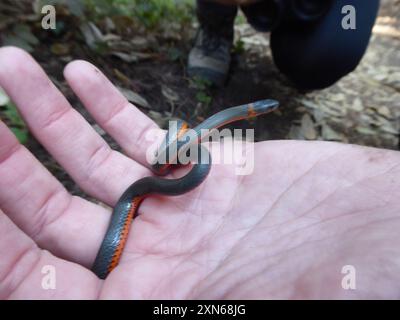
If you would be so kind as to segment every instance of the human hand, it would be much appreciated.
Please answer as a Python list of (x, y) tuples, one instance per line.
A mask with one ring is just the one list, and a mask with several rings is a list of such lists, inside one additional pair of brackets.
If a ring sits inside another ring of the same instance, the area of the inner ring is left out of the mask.
[[(273, 141), (255, 144), (255, 172), (247, 176), (236, 176), (234, 166), (213, 165), (209, 176), (201, 186), (189, 193), (178, 197), (151, 196), (144, 201), (139, 210), (140, 215), (133, 221), (129, 237), (119, 265), (104, 281), (97, 278), (90, 269), (107, 227), (111, 210), (71, 194), (21, 145), (4, 124), (0, 124), (0, 298), (73, 298), (77, 299), (114, 298), (134, 299), (161, 298), (172, 299), (195, 298), (393, 298), (398, 297), (400, 257), (400, 202), (400, 155), (396, 152), (325, 142)], [(73, 109), (32, 58), (20, 49), (8, 47), (0, 49), (0, 85), (14, 101), (34, 135), (86, 193), (111, 207), (130, 183), (150, 174), (145, 159), (146, 146), (145, 134), (157, 125), (128, 102), (110, 82), (91, 64), (81, 61), (72, 62), (65, 68), (65, 79), (100, 126), (120, 144), (126, 155), (112, 150), (78, 112)], [(357, 290), (344, 290), (341, 286), (343, 265), (353, 265), (357, 271)], [(56, 290), (42, 289), (42, 268), (49, 265), (56, 269)]]

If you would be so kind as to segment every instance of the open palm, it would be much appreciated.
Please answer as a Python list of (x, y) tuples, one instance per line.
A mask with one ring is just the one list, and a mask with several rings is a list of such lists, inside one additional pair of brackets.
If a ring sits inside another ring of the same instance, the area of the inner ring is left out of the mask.
[[(104, 281), (97, 278), (90, 269), (107, 227), (111, 210), (70, 194), (17, 140), (4, 124), (0, 122), (0, 298), (142, 298), (301, 298), (398, 297), (400, 278), (400, 155), (395, 152), (333, 143), (281, 141), (257, 143), (255, 147), (255, 167), (252, 175), (236, 176), (234, 166), (213, 165), (210, 175), (200, 187), (185, 195), (177, 197), (149, 197), (144, 201), (134, 222), (120, 264)], [(145, 158), (147, 147), (145, 133), (157, 126), (127, 101), (93, 65), (82, 61), (74, 61), (65, 68), (65, 78), (99, 125), (121, 145), (126, 155), (113, 151), (53, 85), (36, 62), (26, 53), (19, 49), (8, 47), (0, 49), (0, 84), (15, 102), (33, 134), (88, 194), (111, 206), (131, 183), (142, 177), (150, 175)], [(356, 290), (343, 290), (342, 285), (342, 267), (351, 264), (357, 272)], [(42, 287), (44, 266), (54, 266), (56, 273), (56, 290), (47, 290)]]

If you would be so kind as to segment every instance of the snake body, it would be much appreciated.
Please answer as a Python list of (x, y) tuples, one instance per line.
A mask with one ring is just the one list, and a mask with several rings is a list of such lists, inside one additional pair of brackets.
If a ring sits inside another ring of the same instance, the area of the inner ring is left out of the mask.
[(279, 105), (277, 101), (268, 99), (226, 109), (213, 115), (191, 130), (185, 122), (179, 121), (175, 132), (168, 131), (166, 137), (158, 151), (157, 160), (152, 166), (153, 172), (157, 175), (164, 175), (180, 162), (168, 163), (158, 160), (162, 158), (170, 160), (171, 146), (175, 146), (175, 153), (177, 157), (191, 147), (197, 145), (197, 154), (201, 156), (201, 161), (197, 160), (193, 165), (191, 170), (185, 176), (175, 179), (167, 179), (156, 176), (145, 177), (133, 183), (121, 196), (114, 207), (110, 222), (92, 268), (93, 272), (103, 280), (118, 264), (128, 237), (130, 226), (138, 211), (140, 204), (147, 195), (155, 194), (169, 196), (180, 195), (186, 193), (200, 185), (206, 179), (211, 167), (211, 157), (207, 150), (199, 143), (206, 137), (204, 133), (232, 122), (258, 116), (275, 110)]

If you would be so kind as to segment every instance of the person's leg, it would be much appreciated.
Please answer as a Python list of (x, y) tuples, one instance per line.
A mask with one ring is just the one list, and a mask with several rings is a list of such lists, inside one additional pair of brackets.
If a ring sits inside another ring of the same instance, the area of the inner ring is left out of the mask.
[(210, 0), (197, 0), (197, 15), (200, 26), (196, 37), (195, 44), (189, 55), (188, 62), (188, 75), (191, 77), (200, 77), (208, 80), (212, 83), (219, 86), (224, 84), (228, 74), (231, 58), (231, 51), (234, 33), (233, 27), (235, 18), (237, 13), (237, 5), (226, 5)]
[[(312, 23), (290, 22), (282, 23), (271, 35), (271, 47), (274, 60), (277, 66), (298, 88), (308, 90), (325, 88), (331, 85), (355, 69), (366, 51), (379, 7), (379, 0), (334, 0), (326, 15), (317, 21)], [(342, 8), (347, 5), (355, 7), (356, 17), (356, 29), (345, 30), (342, 26), (342, 19), (347, 15), (342, 13)]]

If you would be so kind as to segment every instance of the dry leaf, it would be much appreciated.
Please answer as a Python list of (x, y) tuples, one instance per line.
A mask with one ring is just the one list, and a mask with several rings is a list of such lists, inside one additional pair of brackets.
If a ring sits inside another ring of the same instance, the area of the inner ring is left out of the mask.
[(115, 56), (128, 63), (131, 63), (146, 60), (153, 58), (156, 55), (152, 54), (136, 52), (125, 53), (121, 52), (116, 52), (114, 51), (110, 53), (111, 55)]
[(331, 141), (345, 141), (345, 139), (344, 135), (339, 133), (332, 129), (329, 125), (325, 124), (323, 124), (322, 127), (322, 136), (324, 140)]
[(81, 31), (84, 36), (86, 44), (92, 49), (96, 49), (97, 43), (102, 42), (104, 42), (104, 37), (101, 31), (97, 28), (95, 24), (91, 22), (90, 22), (83, 24), (79, 27)]
[(355, 111), (360, 112), (364, 110), (364, 107), (361, 99), (357, 97), (353, 102), (352, 106), (351, 104), (351, 109), (353, 109)]
[(179, 100), (180, 98), (178, 94), (172, 89), (166, 86), (167, 85), (162, 85), (161, 91), (163, 96), (172, 104), (173, 104)]
[(314, 140), (317, 138), (317, 134), (316, 130), (314, 126), (314, 123), (311, 118), (309, 114), (304, 114), (301, 120), (301, 134), (308, 140)]
[(151, 107), (145, 98), (140, 95), (136, 93), (131, 90), (125, 88), (119, 87), (117, 87), (120, 91), (126, 98), (129, 102), (133, 103), (135, 106), (139, 106), (150, 109)]
[(51, 52), (57, 55), (66, 55), (70, 52), (70, 48), (69, 45), (60, 43), (54, 43), (50, 48)]

